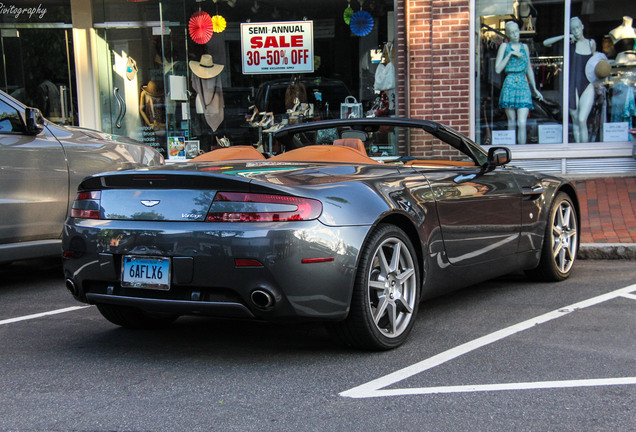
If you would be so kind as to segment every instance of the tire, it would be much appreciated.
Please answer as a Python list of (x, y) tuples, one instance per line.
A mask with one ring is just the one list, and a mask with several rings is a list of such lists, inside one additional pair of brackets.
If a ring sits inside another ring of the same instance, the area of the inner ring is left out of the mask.
[(134, 329), (149, 329), (165, 327), (169, 325), (179, 317), (175, 315), (152, 315), (133, 307), (108, 304), (98, 304), (96, 305), (102, 316), (112, 323), (124, 327)]
[(394, 225), (380, 225), (369, 237), (362, 250), (354, 285), (348, 317), (344, 321), (326, 324), (331, 336), (339, 343), (361, 349), (386, 350), (398, 347), (405, 341), (414, 324), (419, 304), (419, 295), (420, 273), (416, 255), (412, 244), (404, 231)]
[(556, 197), (551, 207), (547, 223), (539, 265), (534, 269), (526, 272), (532, 279), (549, 282), (553, 282), (565, 280), (570, 276), (577, 254), (579, 243), (578, 221), (575, 207), (570, 196), (563, 192), (559, 192)]

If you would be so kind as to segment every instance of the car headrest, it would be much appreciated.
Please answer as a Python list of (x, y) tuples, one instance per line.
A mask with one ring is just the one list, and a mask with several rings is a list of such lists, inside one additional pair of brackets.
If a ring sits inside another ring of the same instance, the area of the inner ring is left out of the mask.
[(340, 139), (334, 140), (333, 145), (338, 146), (349, 147), (359, 151), (360, 152), (365, 155), (367, 155), (367, 153), (362, 140), (355, 138), (346, 138), (344, 139)]

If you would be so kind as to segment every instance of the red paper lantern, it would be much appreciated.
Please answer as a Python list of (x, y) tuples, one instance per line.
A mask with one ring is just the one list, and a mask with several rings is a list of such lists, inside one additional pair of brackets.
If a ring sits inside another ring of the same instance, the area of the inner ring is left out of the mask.
[(189, 28), (190, 36), (195, 43), (200, 44), (205, 44), (210, 40), (213, 34), (213, 26), (211, 17), (207, 12), (199, 11), (192, 15), (189, 21)]

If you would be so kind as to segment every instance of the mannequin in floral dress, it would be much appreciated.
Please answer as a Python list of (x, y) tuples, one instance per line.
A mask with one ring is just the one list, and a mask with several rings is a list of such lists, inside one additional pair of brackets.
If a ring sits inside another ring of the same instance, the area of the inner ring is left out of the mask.
[(517, 129), (517, 144), (525, 144), (527, 140), (526, 124), (530, 109), (534, 109), (532, 99), (532, 94), (540, 100), (544, 98), (536, 87), (535, 78), (529, 60), (529, 50), (527, 45), (520, 42), (520, 30), (517, 23), (509, 20), (506, 24), (506, 35), (510, 42), (503, 42), (498, 50), (495, 65), (496, 72), (500, 73), (505, 70), (506, 74), (502, 87), (499, 102), (499, 107), (505, 110), (508, 122), (508, 129)]

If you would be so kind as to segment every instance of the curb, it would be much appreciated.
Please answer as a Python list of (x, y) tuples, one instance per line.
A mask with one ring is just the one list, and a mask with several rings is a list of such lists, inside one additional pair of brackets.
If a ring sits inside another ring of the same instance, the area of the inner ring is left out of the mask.
[(592, 260), (636, 260), (636, 243), (584, 243), (580, 245), (577, 258), (583, 260), (587, 259)]

